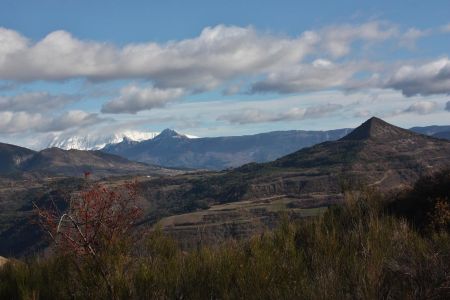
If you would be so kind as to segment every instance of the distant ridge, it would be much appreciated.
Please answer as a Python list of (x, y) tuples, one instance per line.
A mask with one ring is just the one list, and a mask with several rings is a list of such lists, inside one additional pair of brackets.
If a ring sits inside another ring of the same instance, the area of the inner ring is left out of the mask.
[[(280, 158), (272, 162), (260, 164), (249, 164), (233, 170), (226, 177), (232, 182), (239, 182), (241, 187), (239, 191), (241, 199), (260, 197), (269, 197), (277, 195), (295, 195), (313, 193), (340, 193), (342, 181), (351, 182), (353, 186), (357, 185), (376, 186), (383, 190), (398, 188), (412, 184), (421, 176), (428, 175), (445, 168), (450, 167), (450, 141), (419, 134), (393, 125), (374, 117), (368, 120), (344, 137), (337, 141), (325, 142), (303, 149)], [(232, 185), (225, 183), (223, 179), (219, 185), (232, 190)], [(240, 180), (234, 179), (240, 176)]]
[(7, 144), (0, 143), (0, 175), (7, 176), (13, 174), (32, 174), (46, 176), (73, 176), (78, 177), (83, 176), (83, 172), (91, 172), (95, 177), (99, 177), (115, 175), (141, 174), (150, 175), (157, 175), (178, 173), (174, 170), (170, 170), (155, 166), (131, 161), (119, 156), (98, 151), (70, 150), (65, 150), (54, 147), (37, 152), (29, 149)]
[(444, 132), (440, 132), (433, 134), (434, 135), (432, 136), (437, 138), (450, 140), (450, 131), (446, 131)]
[(101, 150), (105, 152), (122, 156), (132, 160), (169, 167), (218, 170), (240, 166), (252, 162), (267, 162), (298, 150), (321, 142), (340, 139), (352, 129), (341, 129), (325, 131), (306, 131), (298, 130), (270, 132), (252, 135), (204, 138), (198, 138), (192, 139), (171, 129), (166, 129), (153, 139), (133, 144), (123, 142), (118, 144), (109, 145)]
[(22, 147), (10, 144), (0, 143), (0, 173), (6, 173), (18, 171), (20, 170), (20, 166), (27, 160), (33, 156), (36, 152), (32, 150)]

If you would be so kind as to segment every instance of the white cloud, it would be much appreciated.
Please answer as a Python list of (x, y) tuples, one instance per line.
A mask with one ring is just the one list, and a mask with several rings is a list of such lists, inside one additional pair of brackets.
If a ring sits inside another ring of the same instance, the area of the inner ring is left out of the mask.
[(65, 31), (53, 31), (39, 41), (33, 42), (13, 30), (0, 28), (0, 80), (24, 81), (45, 80), (56, 81), (77, 78), (92, 80), (130, 79), (137, 78), (151, 80), (156, 88), (182, 88), (192, 91), (202, 91), (214, 89), (226, 81), (245, 76), (259, 76), (297, 69), (307, 56), (323, 55), (323, 49), (334, 57), (340, 57), (349, 53), (353, 43), (358, 40), (367, 43), (381, 42), (396, 35), (397, 29), (392, 25), (381, 22), (369, 22), (356, 25), (339, 25), (313, 31), (306, 31), (295, 37), (279, 35), (258, 31), (251, 27), (226, 26), (222, 25), (204, 28), (199, 36), (189, 39), (160, 43), (151, 42), (125, 45), (121, 47), (101, 42), (80, 40)]
[(213, 88), (223, 81), (236, 75), (251, 74), (296, 63), (312, 51), (318, 40), (317, 34), (308, 31), (295, 38), (284, 37), (261, 33), (250, 27), (241, 27), (220, 25), (205, 28), (198, 37), (164, 44), (153, 43), (129, 44), (120, 49), (105, 43), (78, 40), (66, 31), (55, 31), (36, 43), (31, 43), (15, 31), (4, 29), (0, 30), (0, 40), (5, 41), (0, 48), (0, 79), (13, 80), (59, 80), (82, 77), (92, 80), (103, 80), (119, 78), (147, 78), (153, 80), (158, 87), (187, 87), (200, 90)]
[(407, 96), (419, 95), (448, 94), (450, 93), (450, 60), (446, 57), (420, 65), (407, 65), (400, 67), (384, 85), (384, 87), (393, 88), (402, 91), (403, 94)]
[(283, 112), (273, 112), (265, 111), (255, 108), (248, 108), (237, 112), (233, 112), (219, 116), (216, 120), (222, 121), (226, 121), (232, 124), (240, 124), (263, 123), (270, 122), (293, 121), (303, 120), (305, 119), (321, 117), (338, 110), (342, 108), (342, 105), (328, 103), (328, 104), (309, 107), (307, 108), (301, 108), (295, 107)]
[(102, 108), (102, 112), (107, 113), (131, 113), (133, 114), (145, 110), (150, 110), (154, 108), (159, 108), (163, 107), (168, 103), (176, 100), (181, 97), (184, 93), (183, 89), (179, 88), (166, 89), (162, 89), (154, 87), (142, 88), (135, 85), (130, 85), (121, 89), (120, 96), (106, 103)]
[(341, 57), (348, 54), (350, 52), (352, 43), (357, 40), (360, 40), (371, 43), (384, 41), (397, 35), (399, 30), (394, 25), (387, 23), (374, 21), (362, 24), (358, 26), (348, 24), (344, 25), (338, 25), (325, 28), (321, 33), (323, 37), (323, 48), (334, 57)]
[(429, 114), (434, 112), (437, 111), (439, 104), (433, 101), (418, 101), (409, 106), (404, 112), (415, 113), (424, 115), (425, 114)]
[(13, 112), (7, 111), (5, 112), (0, 112), (0, 133), (14, 133), (27, 131), (40, 126), (45, 120), (41, 114), (32, 114), (25, 112)]
[(274, 91), (282, 93), (291, 93), (298, 92), (313, 91), (345, 86), (349, 83), (355, 73), (365, 68), (369, 68), (368, 64), (362, 63), (335, 64), (330, 61), (322, 59), (318, 59), (307, 65), (298, 65), (282, 71), (270, 73), (266, 78), (253, 84), (252, 88), (252, 92), (261, 92)]
[(76, 96), (64, 95), (53, 95), (46, 92), (31, 92), (29, 93), (24, 93), (12, 96), (0, 96), (0, 111), (8, 111), (41, 112), (46, 112), (50, 111), (55, 110), (80, 99)]
[(64, 131), (65, 130), (77, 127), (77, 128), (84, 127), (96, 124), (106, 121), (107, 119), (99, 117), (97, 113), (89, 113), (84, 111), (76, 110), (71, 110), (73, 111), (68, 111), (43, 123), (38, 128), (39, 131), (46, 132)]
[(0, 27), (0, 65), (4, 66), (7, 62), (7, 60), (10, 56), (21, 52), (27, 49), (29, 42), (25, 37), (21, 36), (18, 32)]
[(81, 111), (69, 111), (57, 116), (50, 117), (39, 113), (23, 112), (25, 111), (16, 112), (6, 111), (4, 112), (0, 112), (0, 133), (40, 132), (55, 132), (75, 128), (80, 128), (100, 123), (106, 121), (107, 119), (98, 117), (98, 114)]

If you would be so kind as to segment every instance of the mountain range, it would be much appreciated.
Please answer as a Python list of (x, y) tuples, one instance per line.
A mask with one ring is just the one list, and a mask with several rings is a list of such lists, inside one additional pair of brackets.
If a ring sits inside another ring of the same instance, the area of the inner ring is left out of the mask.
[(64, 150), (57, 148), (49, 148), (38, 152), (25, 148), (8, 144), (0, 143), (0, 175), (6, 176), (25, 174), (38, 174), (41, 176), (73, 176), (77, 177), (81, 176), (86, 172), (90, 172), (92, 176), (99, 177), (113, 175), (142, 174), (150, 175), (175, 173), (175, 170), (170, 170), (155, 166), (148, 165), (143, 163), (133, 162), (121, 157), (99, 151), (68, 150)]
[(417, 133), (391, 125), (378, 118), (372, 118), (342, 138), (336, 141), (327, 141), (289, 154), (271, 162), (263, 163), (250, 163), (226, 172), (222, 172), (193, 184), (191, 191), (185, 191), (184, 196), (188, 195), (194, 199), (214, 199), (221, 202), (229, 202), (283, 195), (299, 196), (313, 193), (330, 194), (339, 194), (345, 186), (356, 187), (369, 185), (385, 190), (407, 186), (413, 184), (419, 177), (450, 166), (450, 141), (435, 138)]
[[(40, 149), (56, 147), (66, 150), (74, 149), (79, 150), (99, 150), (107, 146), (110, 147), (115, 144), (121, 143), (123, 140), (127, 141), (140, 142), (152, 139), (161, 133), (158, 132), (131, 130), (119, 130), (109, 133), (102, 133), (74, 134), (58, 134), (54, 136), (48, 141), (41, 145)], [(438, 126), (435, 125), (431, 126), (410, 128), (412, 131), (428, 135), (437, 135), (450, 132), (450, 126)], [(191, 138), (198, 138), (196, 136), (185, 134), (179, 134)], [(286, 131), (277, 131), (272, 134), (279, 134), (283, 135)], [(314, 131), (298, 131), (301, 132), (308, 132), (313, 135)], [(318, 135), (328, 131), (317, 131)]]
[[(122, 142), (105, 146), (102, 151), (122, 156), (131, 160), (170, 167), (217, 170), (236, 167), (252, 162), (268, 162), (298, 150), (326, 141), (334, 141), (344, 136), (352, 130), (348, 128), (334, 130), (322, 131), (305, 131), (301, 130), (277, 131), (245, 136), (235, 136), (191, 139), (170, 129), (166, 129), (154, 139), (137, 142), (126, 138)], [(440, 138), (448, 138), (445, 132), (450, 131), (450, 126), (429, 126), (425, 127), (413, 127), (412, 131), (428, 135), (435, 135)]]
[(316, 215), (331, 205), (339, 204), (343, 199), (344, 192), (360, 192), (365, 190), (376, 189), (385, 192), (395, 191), (410, 187), (420, 178), (450, 167), (450, 141), (435, 138), (417, 133), (391, 125), (377, 118), (371, 118), (345, 136), (336, 141), (328, 141), (296, 151), (271, 162), (261, 163), (251, 163), (228, 171), (183, 175), (172, 178), (163, 178), (139, 183), (143, 191), (152, 202), (154, 210), (151, 215), (157, 220), (159, 216), (170, 215), (159, 220), (159, 225), (167, 232), (189, 247), (195, 246), (199, 241), (209, 241), (213, 243), (220, 237), (248, 237), (274, 227), (279, 217), (285, 214), (301, 218)]
[(45, 148), (50, 148), (55, 147), (60, 148), (66, 150), (76, 149), (77, 150), (99, 150), (107, 145), (121, 143), (124, 139), (138, 142), (154, 138), (160, 132), (148, 132), (134, 131), (128, 130), (130, 131), (120, 131), (109, 134), (95, 135), (97, 134), (77, 135), (56, 135), (53, 139), (49, 141)]
[[(39, 168), (66, 175), (81, 174), (80, 170), (93, 168), (102, 173), (123, 173), (127, 168), (123, 164), (129, 164), (136, 170), (149, 170), (142, 164), (134, 164), (130, 162), (121, 161), (117, 157), (103, 155), (99, 152), (90, 151), (85, 153), (77, 150), (102, 148), (101, 152), (117, 155), (133, 161), (173, 168), (182, 168), (219, 170), (236, 167), (253, 162), (266, 162), (271, 161), (298, 150), (326, 141), (335, 141), (348, 133), (353, 129), (341, 129), (325, 131), (306, 131), (298, 130), (269, 132), (254, 135), (204, 138), (198, 138), (178, 133), (171, 129), (167, 129), (160, 133), (154, 132), (124, 131), (102, 136), (91, 135), (83, 136), (72, 136), (55, 138), (50, 145), (56, 146), (38, 152), (17, 146), (5, 144), (0, 144), (0, 173), (7, 173), (17, 171), (31, 171)], [(450, 126), (428, 126), (426, 127), (412, 127), (411, 131), (433, 136), (442, 139), (450, 139)], [(54, 147), (65, 149), (73, 149), (68, 152), (58, 151)], [(118, 166), (119, 160), (121, 165), (114, 170), (113, 165)], [(83, 157), (84, 163), (79, 160)]]
[[(280, 212), (287, 211), (301, 217), (305, 217), (320, 213), (325, 207), (341, 202), (343, 192), (371, 187), (384, 191), (389, 191), (412, 185), (419, 177), (450, 167), (450, 141), (435, 138), (391, 125), (378, 118), (371, 118), (352, 131), (335, 141), (327, 141), (299, 150), (270, 162), (260, 163), (250, 163), (234, 169), (217, 172), (191, 172), (174, 176), (140, 177), (138, 183), (139, 198), (145, 209), (144, 223), (159, 223), (165, 231), (188, 242), (194, 242), (200, 227), (203, 239), (207, 235), (216, 236), (249, 236), (266, 226), (272, 227)], [(41, 240), (40, 236), (27, 221), (32, 213), (32, 200), (42, 204), (49, 199), (66, 199), (65, 193), (76, 193), (83, 186), (75, 179), (37, 183), (26, 180), (4, 180), (0, 179), (0, 255), (20, 255), (33, 248)], [(145, 168), (137, 170), (149, 171), (153, 167), (127, 161), (114, 155), (93, 151), (67, 151), (55, 148), (37, 152), (10, 145), (0, 144), (0, 153), (2, 160), (2, 168), (14, 171), (40, 171), (46, 173), (70, 172), (72, 166), (75, 174), (83, 169), (85, 161), (92, 161), (101, 170), (105, 169), (109, 172), (116, 168), (125, 168), (124, 174), (134, 168)], [(187, 138), (168, 130), (153, 139), (153, 143), (162, 143), (168, 140), (184, 143)], [(123, 179), (115, 177), (103, 180), (103, 184), (116, 185)]]
[(276, 193), (299, 194), (297, 193), (338, 191), (342, 188), (341, 184), (351, 184), (376, 186), (382, 190), (386, 190), (412, 184), (421, 176), (430, 174), (440, 169), (450, 166), (450, 141), (437, 139), (394, 126), (378, 118), (373, 117), (362, 124), (346, 136), (336, 141), (323, 143), (298, 151), (266, 164), (257, 164), (244, 166), (233, 171), (237, 174), (246, 174), (248, 186), (247, 194), (260, 196)]
[(140, 142), (125, 140), (120, 143), (106, 146), (102, 151), (122, 156), (131, 160), (170, 167), (178, 167), (198, 169), (218, 170), (235, 167), (251, 162), (265, 162), (270, 161), (297, 150), (319, 143), (340, 138), (352, 130), (350, 129), (343, 129), (324, 131), (303, 131), (299, 130), (283, 131), (277, 131), (253, 135), (203, 138), (191, 139), (170, 129), (166, 129), (153, 139)]

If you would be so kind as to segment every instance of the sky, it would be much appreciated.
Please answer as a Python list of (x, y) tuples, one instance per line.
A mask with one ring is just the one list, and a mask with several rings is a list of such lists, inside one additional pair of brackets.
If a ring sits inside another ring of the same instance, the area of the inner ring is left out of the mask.
[(201, 137), (250, 134), (278, 130), (323, 130), (357, 126), (374, 115), (401, 127), (436, 125), (450, 125), (450, 1), (277, 1), (257, 0), (197, 1), (39, 0), (0, 0), (0, 141), (37, 149), (43, 148), (56, 137), (100, 135), (127, 130), (156, 132), (170, 127), (180, 132)]

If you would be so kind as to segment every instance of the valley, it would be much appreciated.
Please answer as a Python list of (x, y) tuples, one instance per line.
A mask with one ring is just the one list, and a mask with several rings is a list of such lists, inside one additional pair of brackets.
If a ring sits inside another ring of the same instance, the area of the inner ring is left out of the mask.
[(35, 1), (0, 1), (0, 300), (144, 300), (228, 300), (301, 299), (314, 300), (367, 299), (450, 300), (450, 1), (262, 1), (258, 0), (196, 1)]
[[(32, 202), (44, 205), (50, 201), (64, 202), (76, 196), (79, 191), (89, 186), (99, 184), (117, 189), (127, 181), (137, 182), (139, 203), (144, 210), (141, 226), (160, 227), (187, 247), (191, 247), (200, 242), (211, 243), (231, 237), (244, 239), (270, 228), (275, 228), (283, 215), (298, 218), (306, 218), (323, 212), (328, 207), (342, 202), (344, 192), (368, 187), (382, 192), (390, 192), (411, 186), (417, 179), (450, 166), (450, 142), (415, 133), (389, 124), (377, 118), (371, 118), (349, 134), (339, 140), (321, 143), (298, 151), (268, 163), (252, 163), (233, 169), (216, 172), (206, 171), (188, 171), (169, 169), (130, 162), (112, 155), (89, 151), (49, 149), (34, 155), (28, 162), (26, 171), (16, 174), (17, 178), (1, 176), (0, 203), (0, 255), (23, 255), (42, 247), (38, 228), (28, 222), (33, 215)], [(76, 164), (90, 162), (93, 176), (83, 179), (81, 166), (70, 168), (69, 164)], [(49, 177), (50, 172), (62, 175)], [(14, 159), (9, 165), (14, 166)]]

